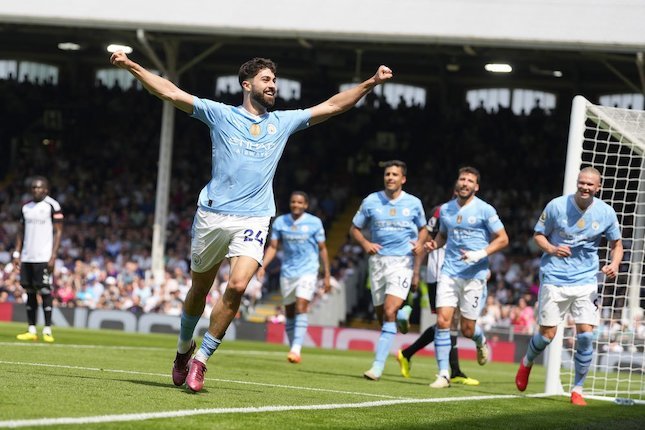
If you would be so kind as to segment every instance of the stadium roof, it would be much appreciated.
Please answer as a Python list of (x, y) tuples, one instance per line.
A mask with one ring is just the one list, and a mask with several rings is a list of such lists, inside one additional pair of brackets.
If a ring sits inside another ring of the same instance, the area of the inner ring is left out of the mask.
[[(598, 91), (643, 92), (643, 66), (638, 67), (636, 56), (645, 46), (642, 18), (645, 14), (645, 2), (638, 0), (498, 0), (484, 2), (477, 0), (331, 0), (308, 3), (296, 0), (230, 2), (122, 0), (100, 1), (78, 0), (33, 0), (26, 2), (3, 2), (0, 6), (0, 50), (5, 58), (36, 59), (50, 63), (81, 62), (97, 67), (107, 64), (106, 44), (117, 42), (140, 46), (136, 33), (138, 29), (144, 30), (154, 49), (163, 58), (163, 43), (179, 43), (179, 64), (185, 64), (210, 48), (212, 52), (202, 60), (203, 65), (216, 73), (231, 73), (231, 64), (238, 64), (253, 55), (277, 58), (283, 71), (287, 68), (294, 77), (322, 70), (326, 76), (340, 80), (366, 76), (377, 64), (386, 63), (408, 82), (422, 84), (447, 80), (466, 86), (508, 85), (541, 88), (593, 87)], [(483, 70), (483, 64), (493, 61), (505, 61), (514, 65), (514, 73), (502, 81)], [(76, 53), (58, 51), (56, 44), (67, 41), (81, 44), (82, 50)], [(553, 77), (554, 70), (563, 71), (563, 79)]]

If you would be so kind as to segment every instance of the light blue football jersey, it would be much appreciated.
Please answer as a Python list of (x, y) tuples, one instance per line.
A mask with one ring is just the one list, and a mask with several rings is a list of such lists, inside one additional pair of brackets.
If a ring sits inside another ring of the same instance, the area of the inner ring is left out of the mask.
[(621, 233), (616, 214), (613, 208), (598, 198), (594, 198), (592, 203), (584, 212), (579, 209), (574, 200), (574, 195), (566, 195), (554, 199), (549, 202), (540, 217), (534, 229), (538, 233), (543, 234), (553, 246), (565, 245), (569, 246), (572, 254), (570, 257), (562, 258), (543, 253), (540, 264), (540, 275), (542, 284), (549, 284), (559, 286), (573, 286), (591, 284), (596, 282), (599, 269), (598, 247), (604, 232), (609, 241), (621, 239)]
[(261, 116), (255, 116), (240, 106), (235, 107), (210, 100), (195, 97), (193, 101), (194, 107), (192, 116), (200, 120), (209, 126), (212, 145), (212, 178), (200, 192), (198, 205), (205, 209), (220, 213), (244, 216), (274, 216), (276, 211), (272, 183), (279, 160), (290, 135), (307, 127), (311, 116), (310, 110), (293, 110), (268, 112)]
[(454, 278), (471, 279), (486, 279), (489, 265), (487, 257), (473, 264), (466, 263), (462, 259), (462, 251), (471, 251), (485, 249), (489, 244), (493, 233), (500, 232), (504, 227), (496, 211), (492, 206), (475, 196), (469, 203), (462, 207), (458, 203), (457, 198), (442, 205), (440, 211), (440, 231), (446, 239), (446, 253), (444, 263), (441, 269), (442, 273)]
[(295, 278), (310, 274), (317, 274), (319, 270), (319, 243), (325, 241), (325, 232), (321, 219), (309, 213), (304, 213), (299, 219), (294, 220), (291, 214), (281, 215), (275, 219), (272, 226), (271, 239), (281, 241), (284, 255), (281, 268), (281, 276), (289, 278)]
[(352, 222), (358, 228), (363, 229), (369, 225), (371, 236), (371, 242), (379, 244), (383, 247), (377, 254), (387, 256), (405, 256), (412, 255), (413, 242), (417, 240), (419, 228), (426, 225), (424, 210), (421, 202), (417, 197), (402, 191), (398, 198), (390, 201), (383, 190), (368, 195), (363, 201)]

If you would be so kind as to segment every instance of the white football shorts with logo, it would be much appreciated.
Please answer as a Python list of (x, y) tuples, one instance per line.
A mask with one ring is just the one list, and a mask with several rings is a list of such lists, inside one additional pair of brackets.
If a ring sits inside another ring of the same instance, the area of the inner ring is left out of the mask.
[(264, 247), (269, 227), (270, 217), (255, 217), (221, 214), (198, 208), (194, 218), (192, 229), (191, 254), (191, 270), (200, 273), (206, 272), (225, 258), (240, 256), (246, 256), (254, 258), (261, 266), (264, 252)]
[(293, 278), (280, 277), (280, 287), (284, 305), (289, 305), (296, 302), (296, 298), (301, 298), (311, 302), (315, 294), (318, 276), (315, 273)]
[(447, 307), (459, 308), (462, 316), (467, 319), (474, 320), (478, 319), (485, 304), (487, 295), (486, 281), (482, 279), (471, 279), (453, 278), (444, 274), (440, 274), (437, 287), (436, 298), (436, 308)]
[(410, 290), (413, 272), (413, 256), (383, 256), (376, 254), (369, 257), (369, 271), (372, 299), (374, 306), (378, 306), (383, 305), (387, 294), (395, 296), (405, 300)]
[(539, 325), (549, 327), (556, 326), (563, 321), (567, 313), (570, 312), (576, 324), (587, 324), (597, 326), (599, 323), (599, 318), (597, 284), (590, 284), (578, 286), (559, 286), (548, 284), (540, 286), (538, 297), (538, 317), (537, 321)]

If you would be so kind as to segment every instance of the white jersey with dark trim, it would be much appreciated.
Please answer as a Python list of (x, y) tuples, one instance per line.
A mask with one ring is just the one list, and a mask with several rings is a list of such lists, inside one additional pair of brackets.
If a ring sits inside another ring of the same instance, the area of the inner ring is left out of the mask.
[(52, 256), (53, 240), (54, 232), (52, 224), (63, 221), (63, 215), (61, 207), (57, 201), (47, 195), (42, 201), (38, 202), (31, 201), (25, 204), (22, 208), (22, 215), (21, 222), (23, 229), (23, 243), (21, 255), (21, 261), (28, 263), (39, 263), (48, 262)]

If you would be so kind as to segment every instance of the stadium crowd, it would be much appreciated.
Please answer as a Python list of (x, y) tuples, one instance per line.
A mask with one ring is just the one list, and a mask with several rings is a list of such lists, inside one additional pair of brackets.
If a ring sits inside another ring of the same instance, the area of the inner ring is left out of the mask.
[[(51, 182), (51, 195), (59, 201), (65, 215), (64, 235), (55, 269), (56, 306), (127, 310), (135, 313), (156, 312), (179, 315), (190, 281), (189, 267), (190, 231), (198, 191), (209, 179), (210, 159), (195, 155), (203, 152), (194, 142), (208, 142), (206, 127), (178, 112), (176, 122), (164, 279), (155, 279), (150, 270), (161, 103), (138, 89), (108, 88), (101, 84), (70, 87), (0, 78), (0, 143), (4, 161), (0, 161), (0, 302), (23, 302), (23, 292), (11, 261), (21, 206), (29, 198), (27, 182), (32, 175), (45, 175)], [(520, 116), (503, 107), (493, 112), (429, 100), (425, 106), (391, 105), (373, 94), (364, 104), (324, 127), (307, 130), (293, 136), (279, 165), (275, 186), (279, 214), (287, 211), (289, 193), (296, 188), (310, 193), (310, 211), (322, 219), (328, 231), (349, 200), (380, 188), (378, 161), (397, 158), (408, 162), (407, 191), (422, 198), (427, 213), (451, 195), (455, 170), (462, 165), (476, 165), (482, 173), (481, 198), (495, 206), (506, 227), (511, 243), (507, 251), (493, 257), (488, 302), (482, 318), (483, 328), (512, 327), (517, 333), (531, 333), (535, 325), (534, 308), (538, 286), (538, 250), (531, 239), (533, 227), (545, 202), (561, 192), (568, 118), (562, 111), (546, 112), (539, 108)], [(363, 255), (359, 247), (345, 244), (331, 264), (333, 276), (340, 281), (354, 271)], [(275, 287), (279, 265), (269, 268), (265, 285), (252, 284), (246, 293), (249, 306)], [(275, 108), (299, 107), (314, 104), (315, 100), (280, 101)], [(239, 94), (225, 94), (218, 98), (225, 102), (238, 102)], [(351, 315), (369, 314), (367, 299)], [(225, 269), (216, 282), (220, 286), (227, 282)]]

